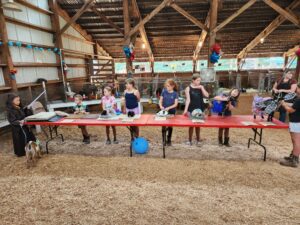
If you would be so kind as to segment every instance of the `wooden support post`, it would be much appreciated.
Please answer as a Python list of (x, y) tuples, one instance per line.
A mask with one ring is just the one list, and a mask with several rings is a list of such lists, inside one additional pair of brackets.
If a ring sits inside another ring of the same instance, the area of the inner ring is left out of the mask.
[[(55, 0), (48, 0), (49, 5), (50, 9), (53, 13), (51, 16), (51, 21), (52, 27), (55, 32), (54, 37), (54, 43), (57, 48), (62, 49), (63, 49), (62, 37), (60, 33), (60, 28), (59, 15), (57, 5), (57, 1)], [(63, 79), (67, 82), (67, 78), (62, 71), (63, 67), (62, 69), (61, 66), (57, 68), (58, 70), (58, 75), (60, 80), (64, 80)], [(60, 65), (61, 65), (60, 58), (56, 53), (56, 62)], [(62, 60), (64, 60), (64, 52), (61, 53)]]
[(6, 64), (5, 68), (4, 66), (3, 68), (3, 72), (5, 83), (6, 86), (10, 86), (14, 92), (17, 92), (17, 85), (16, 78), (10, 76), (10, 70), (14, 69), (13, 62), (11, 57), (10, 50), (8, 46), (8, 36), (5, 19), (4, 15), (3, 10), (4, 9), (0, 8), (0, 29), (1, 33), (0, 34), (2, 39), (2, 43), (3, 43), (1, 47), (2, 53), (1, 57), (2, 59), (2, 63)]
[(211, 0), (210, 13), (210, 18), (209, 35), (209, 42), (208, 63), (208, 67), (214, 67), (214, 64), (211, 63), (209, 58), (211, 53), (210, 51), (211, 47), (215, 44), (216, 34), (217, 33), (212, 32), (216, 26), (217, 24), (218, 5), (218, 0)]
[[(123, 9), (124, 25), (124, 29), (125, 37), (129, 34), (131, 28), (131, 24), (129, 8), (129, 1), (127, 0), (123, 0)], [(127, 76), (129, 73), (133, 74), (133, 70), (132, 61), (128, 58), (126, 56), (126, 62)], [(129, 35), (127, 39), (126, 37), (124, 43), (124, 44), (128, 46), (129, 45), (131, 41), (131, 37)]]

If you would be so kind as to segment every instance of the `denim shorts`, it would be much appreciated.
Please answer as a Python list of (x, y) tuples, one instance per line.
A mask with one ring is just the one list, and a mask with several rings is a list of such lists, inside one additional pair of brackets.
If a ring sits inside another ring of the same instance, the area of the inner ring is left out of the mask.
[(289, 129), (291, 133), (300, 133), (300, 123), (299, 122), (297, 123), (290, 122), (289, 125)]

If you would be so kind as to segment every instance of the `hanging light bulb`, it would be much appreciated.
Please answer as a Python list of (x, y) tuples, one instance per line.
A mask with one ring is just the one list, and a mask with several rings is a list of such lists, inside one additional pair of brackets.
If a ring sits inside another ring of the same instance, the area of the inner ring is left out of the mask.
[(14, 11), (18, 12), (22, 12), (22, 10), (18, 4), (17, 4), (12, 0), (4, 0), (0, 1), (2, 2), (1, 8), (2, 8), (6, 10)]
[(201, 42), (199, 42), (198, 46), (201, 47), (202, 47), (203, 43)]
[(145, 49), (146, 46), (144, 42), (142, 45), (143, 50), (144, 49)]
[(263, 44), (265, 40), (264, 38), (261, 38), (260, 41), (261, 44)]

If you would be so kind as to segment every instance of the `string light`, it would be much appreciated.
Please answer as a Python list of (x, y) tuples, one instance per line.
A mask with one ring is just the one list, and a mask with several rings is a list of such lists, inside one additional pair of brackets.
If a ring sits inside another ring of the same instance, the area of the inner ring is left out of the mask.
[(144, 50), (146, 46), (143, 42), (142, 47)]
[(263, 44), (265, 40), (264, 38), (261, 38), (260, 41), (261, 44)]

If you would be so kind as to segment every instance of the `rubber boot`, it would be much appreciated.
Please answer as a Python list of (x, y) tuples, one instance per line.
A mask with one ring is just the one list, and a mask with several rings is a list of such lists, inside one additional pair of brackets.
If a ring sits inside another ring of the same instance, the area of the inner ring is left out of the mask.
[(231, 145), (229, 143), (229, 137), (225, 137), (224, 141), (224, 145), (227, 147), (231, 147)]

